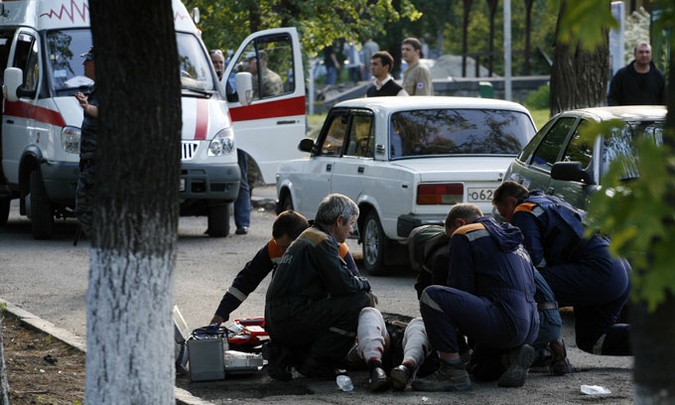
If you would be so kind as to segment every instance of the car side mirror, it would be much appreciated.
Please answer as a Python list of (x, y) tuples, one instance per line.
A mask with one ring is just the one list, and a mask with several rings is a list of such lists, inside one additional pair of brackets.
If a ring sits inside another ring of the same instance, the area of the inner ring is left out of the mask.
[(595, 184), (590, 174), (584, 170), (580, 162), (558, 162), (553, 165), (551, 171), (551, 178), (555, 180), (584, 182), (585, 184), (590, 185)]
[(315, 144), (313, 140), (309, 138), (305, 138), (300, 141), (300, 142), (297, 149), (303, 152), (311, 153), (313, 151)]
[(252, 77), (251, 73), (247, 72), (241, 72), (236, 74), (235, 79), (236, 88), (238, 99), (242, 106), (246, 106), (250, 104), (253, 98), (253, 86)]

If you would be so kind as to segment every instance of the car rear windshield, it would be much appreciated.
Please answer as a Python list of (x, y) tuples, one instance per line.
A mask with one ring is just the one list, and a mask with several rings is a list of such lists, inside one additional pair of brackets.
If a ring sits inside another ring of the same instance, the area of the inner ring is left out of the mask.
[(528, 115), (517, 111), (490, 109), (433, 109), (396, 112), (391, 117), (389, 132), (392, 159), (436, 155), (517, 155), (534, 135), (535, 129)]

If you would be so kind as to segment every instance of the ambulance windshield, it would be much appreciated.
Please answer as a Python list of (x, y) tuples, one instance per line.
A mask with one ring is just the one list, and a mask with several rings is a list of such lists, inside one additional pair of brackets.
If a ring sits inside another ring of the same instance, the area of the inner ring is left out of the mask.
[[(81, 54), (86, 53), (92, 45), (91, 32), (87, 29), (73, 29), (69, 30), (55, 30), (47, 33), (47, 46), (51, 84), (58, 95), (66, 95), (92, 85), (93, 81), (84, 75), (83, 60)], [(200, 94), (211, 94), (216, 91), (217, 81), (214, 76), (211, 62), (200, 43), (198, 38), (192, 34), (178, 32), (177, 37), (177, 44), (179, 56), (179, 66), (181, 85), (184, 90), (196, 92)]]

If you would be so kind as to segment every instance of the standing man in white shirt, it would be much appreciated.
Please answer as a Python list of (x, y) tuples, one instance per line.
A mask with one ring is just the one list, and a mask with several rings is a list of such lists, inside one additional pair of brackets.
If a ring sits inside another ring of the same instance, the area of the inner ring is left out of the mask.
[(422, 44), (417, 38), (406, 38), (402, 44), (402, 59), (408, 64), (408, 68), (403, 73), (403, 88), (410, 96), (425, 95), (430, 96), (434, 95), (431, 73), (427, 67), (419, 63), (422, 56)]

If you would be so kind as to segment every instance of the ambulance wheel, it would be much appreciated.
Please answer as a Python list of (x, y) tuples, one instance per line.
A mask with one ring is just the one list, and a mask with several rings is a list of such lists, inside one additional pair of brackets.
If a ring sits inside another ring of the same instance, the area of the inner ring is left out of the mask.
[(54, 212), (46, 192), (40, 170), (37, 168), (32, 171), (30, 175), (30, 191), (29, 195), (30, 205), (30, 217), (32, 233), (33, 237), (38, 240), (43, 240), (52, 239), (54, 232)]
[(6, 198), (0, 198), (0, 226), (4, 225), (7, 223), (9, 215), (11, 199), (8, 197)]
[(212, 237), (225, 237), (229, 235), (230, 229), (230, 203), (220, 203), (218, 204), (210, 205), (208, 209), (208, 217), (207, 234)]
[(363, 225), (363, 259), (365, 272), (369, 275), (378, 276), (384, 276), (389, 274), (389, 270), (385, 267), (385, 246), (388, 240), (384, 233), (381, 223), (375, 210), (371, 210), (366, 215)]

